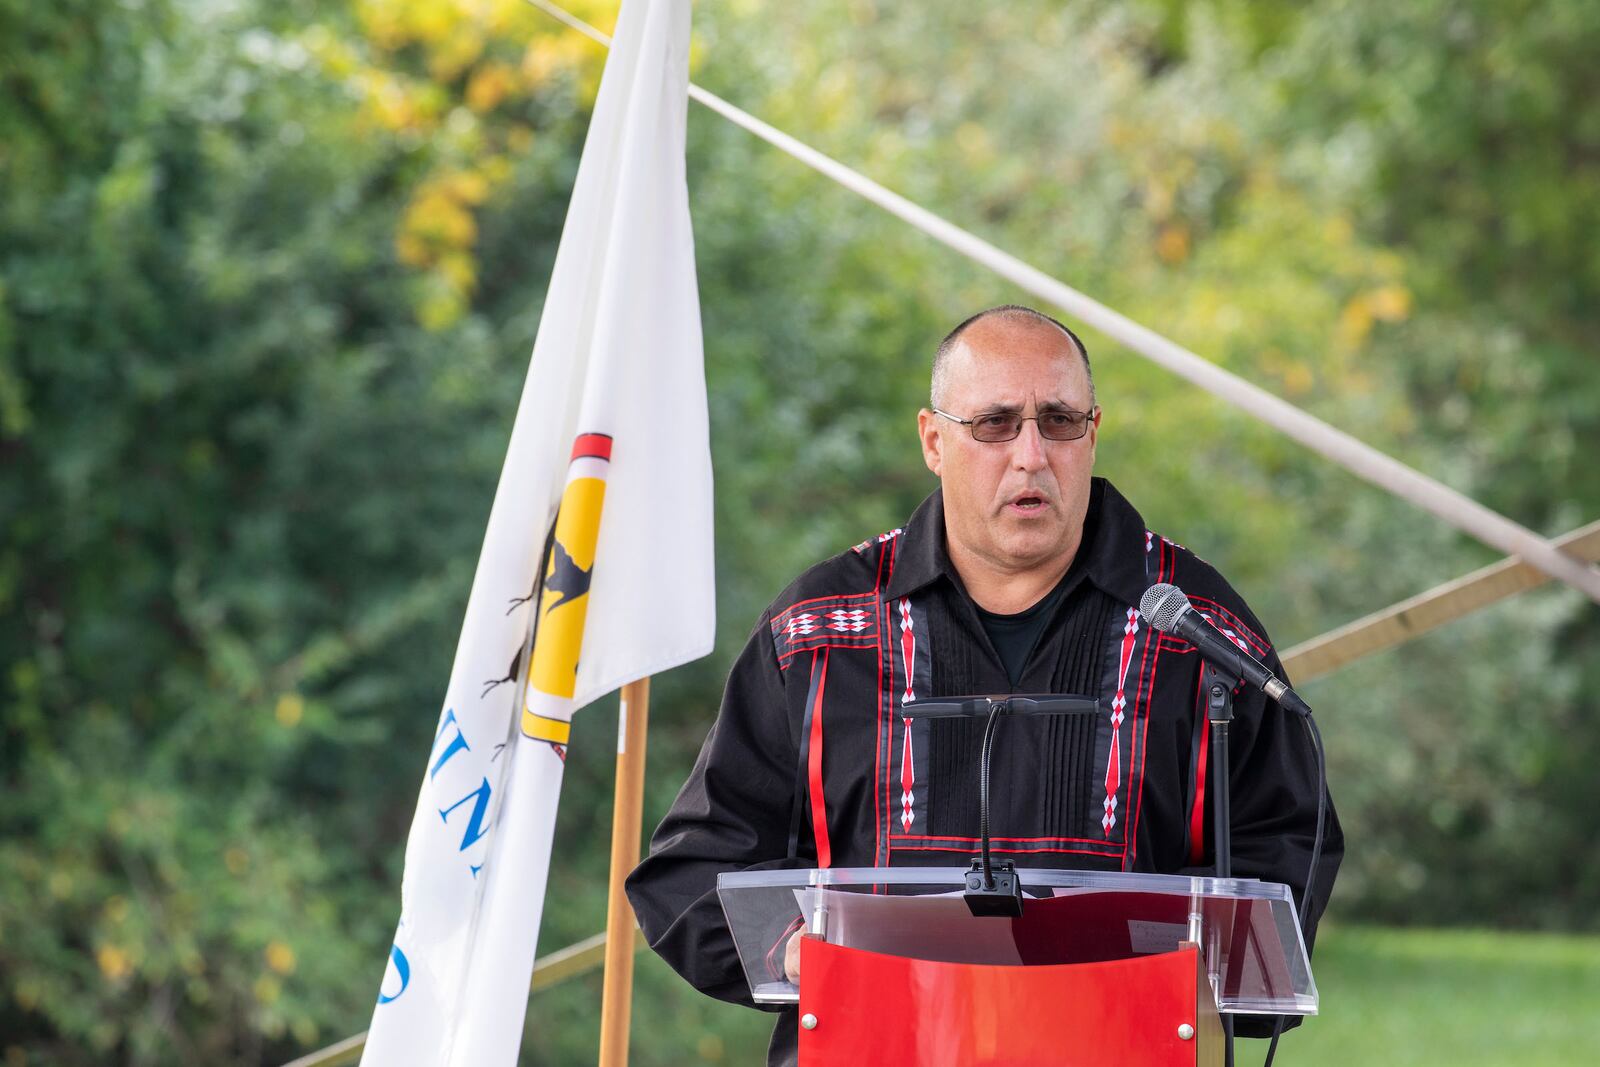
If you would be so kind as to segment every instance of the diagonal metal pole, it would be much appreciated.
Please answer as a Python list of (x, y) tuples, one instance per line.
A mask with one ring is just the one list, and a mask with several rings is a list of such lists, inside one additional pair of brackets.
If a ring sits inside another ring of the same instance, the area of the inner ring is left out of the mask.
[[(1506, 558), (1296, 645), (1281, 654), (1285, 672), (1298, 684), (1334, 671), (1351, 662), (1407, 642), (1449, 622), (1545, 583), (1548, 576), (1516, 558)], [(1600, 520), (1561, 536), (1555, 542), (1564, 552), (1590, 562), (1600, 559)]]
[[(1592, 600), (1600, 604), (1600, 570), (1569, 555), (1533, 531), (1226, 370), (808, 146), (692, 83), (687, 94), (697, 101), (780, 150), (1037, 297), (1060, 308), (1146, 358), (1263, 421), (1308, 448), (1371, 483), (1413, 503), (1482, 542), (1521, 559), (1551, 577), (1583, 591)], [(610, 38), (547, 0), (526, 0), (607, 47)]]

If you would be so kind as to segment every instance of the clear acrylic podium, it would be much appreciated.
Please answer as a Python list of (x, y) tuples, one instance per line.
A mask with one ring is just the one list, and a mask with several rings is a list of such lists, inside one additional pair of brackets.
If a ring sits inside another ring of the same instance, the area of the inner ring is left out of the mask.
[[(800, 1067), (869, 1063), (894, 1067), (971, 1067), (978, 1064), (1110, 1064), (1146, 1067), (1223, 1063), (1221, 1013), (1315, 1015), (1319, 1002), (1289, 888), (1253, 880), (1019, 868), (1026, 902), (1021, 918), (972, 917), (962, 896), (966, 867), (758, 871), (722, 874), (718, 890), (755, 1002), (800, 1007)], [(802, 928), (800, 984), (789, 982), (784, 971), (785, 945)]]

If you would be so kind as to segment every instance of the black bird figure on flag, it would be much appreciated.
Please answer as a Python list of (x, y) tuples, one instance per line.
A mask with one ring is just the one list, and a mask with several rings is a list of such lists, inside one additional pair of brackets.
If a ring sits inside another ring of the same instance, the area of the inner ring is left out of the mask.
[[(545, 614), (566, 602), (588, 594), (593, 570), (580, 568), (561, 543), (552, 536), (549, 540), (547, 572), (542, 585), (543, 590), (553, 591), (559, 595), (545, 608)], [(513, 657), (505, 677), (487, 680), (480, 696), (484, 696), (500, 685), (515, 680), (521, 668), (522, 652), (520, 648)], [(508, 613), (540, 595), (541, 586), (536, 584), (527, 596), (512, 599)]]

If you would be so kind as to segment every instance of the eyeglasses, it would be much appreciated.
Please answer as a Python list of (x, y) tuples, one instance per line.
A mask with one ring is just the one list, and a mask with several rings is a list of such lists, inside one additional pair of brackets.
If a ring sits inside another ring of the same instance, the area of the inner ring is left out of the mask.
[(1083, 438), (1099, 407), (1088, 412), (1065, 409), (1047, 410), (1029, 418), (1015, 412), (993, 412), (980, 414), (968, 419), (959, 418), (935, 407), (935, 413), (953, 422), (967, 426), (975, 440), (987, 443), (1009, 442), (1019, 437), (1024, 421), (1036, 421), (1041, 437), (1049, 440), (1066, 441)]

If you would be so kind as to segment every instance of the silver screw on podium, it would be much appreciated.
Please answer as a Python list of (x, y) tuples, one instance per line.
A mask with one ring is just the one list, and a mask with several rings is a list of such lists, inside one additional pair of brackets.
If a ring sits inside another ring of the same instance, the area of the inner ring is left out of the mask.
[(801, 1018), (800, 1022), (802, 1027), (808, 1030), (812, 1030), (816, 1028), (818, 1021), (817, 1017), (811, 1013), (806, 1013)]
[(1187, 1041), (1193, 1038), (1195, 1032), (1194, 1027), (1187, 1023), (1183, 1023), (1177, 1029), (1177, 1033), (1181, 1040)]

